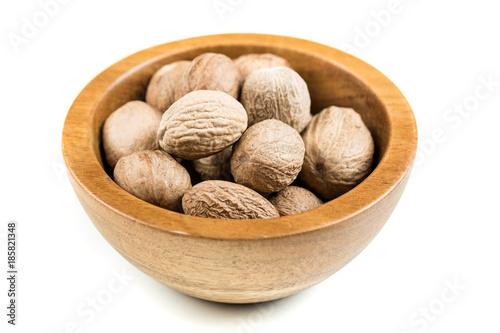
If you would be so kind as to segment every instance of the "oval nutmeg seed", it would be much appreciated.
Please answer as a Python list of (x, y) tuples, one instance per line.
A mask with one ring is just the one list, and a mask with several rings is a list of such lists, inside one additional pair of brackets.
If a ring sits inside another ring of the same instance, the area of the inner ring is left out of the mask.
[(230, 161), (232, 174), (236, 182), (251, 188), (261, 193), (270, 193), (278, 191), (284, 188), (292, 183), (298, 175), (302, 167), (305, 149), (303, 141), (298, 132), (291, 127), (278, 120), (270, 119), (258, 123), (248, 128), (236, 145), (233, 148), (233, 154)]
[(291, 67), (289, 62), (285, 59), (276, 55), (269, 53), (265, 53), (261, 54), (246, 54), (239, 57), (233, 60), (234, 63), (239, 70), (241, 75), (242, 81), (252, 72), (259, 69), (266, 68), (277, 67), (282, 66)]
[(215, 154), (234, 144), (241, 136), (247, 127), (247, 114), (242, 105), (235, 99), (223, 92), (215, 91), (199, 90), (188, 94), (173, 104), (163, 115), (158, 132), (158, 137), (161, 148), (168, 153), (186, 160), (194, 160)]
[(232, 153), (232, 146), (231, 146), (216, 154), (193, 161), (193, 166), (195, 170), (200, 176), (202, 180), (224, 180), (229, 181), (232, 179), (230, 171), (230, 160)]
[(302, 135), (306, 149), (303, 167), (299, 177), (309, 187), (325, 199), (331, 200), (345, 193), (360, 183), (370, 172), (374, 151), (374, 143), (370, 132), (357, 112), (350, 108), (344, 108), (332, 106), (323, 110), (319, 114), (315, 115)]
[(119, 159), (134, 152), (144, 150), (153, 150), (158, 148), (157, 133), (162, 115), (160, 111), (141, 101), (130, 101), (119, 108), (110, 115), (104, 123), (102, 136), (103, 142), (103, 147), (108, 164), (114, 168)]
[(301, 187), (293, 186), (289, 186), (284, 189), (273, 195), (268, 199), (277, 209), (280, 214), (280, 216), (284, 216), (301, 213), (318, 207), (323, 204), (322, 200), (314, 194), (308, 190)]
[(230, 58), (222, 54), (214, 53), (204, 53), (193, 60), (180, 77), (175, 89), (175, 100), (178, 100), (191, 91), (202, 90), (212, 90), (225, 92), (235, 98), (238, 98), (241, 82), (241, 76), (238, 69)]
[(300, 75), (290, 68), (282, 66), (281, 67), (265, 68), (254, 71), (250, 73), (244, 82), (242, 89), (240, 100), (247, 111), (249, 126), (266, 119), (278, 119), (300, 132), (306, 127), (312, 116), (310, 112), (311, 101), (307, 85)]
[(147, 88), (145, 101), (162, 112), (166, 111), (175, 101), (175, 88), (178, 83), (181, 76), (185, 70), (190, 65), (191, 61), (181, 60), (182, 61), (177, 61), (162, 67), (154, 74)]
[(266, 199), (256, 192), (244, 186), (226, 181), (211, 180), (199, 183), (186, 192), (182, 200), (182, 206), (185, 213), (189, 215), (217, 219), (261, 219), (279, 217), (279, 214), (275, 207)]
[(185, 192), (191, 188), (191, 182), (189, 174), (184, 167), (168, 154), (162, 151), (157, 150), (155, 151), (145, 151), (137, 152), (122, 158), (118, 162), (114, 171), (114, 178), (117, 184), (125, 190), (139, 198), (150, 203), (173, 211), (180, 211), (181, 203), (182, 198)]

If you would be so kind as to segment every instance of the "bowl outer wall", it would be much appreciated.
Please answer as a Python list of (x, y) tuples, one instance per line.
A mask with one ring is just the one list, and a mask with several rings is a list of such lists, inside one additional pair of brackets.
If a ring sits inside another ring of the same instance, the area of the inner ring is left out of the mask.
[[(110, 244), (135, 266), (162, 283), (187, 294), (215, 301), (241, 303), (271, 300), (290, 295), (317, 283), (335, 272), (351, 260), (370, 242), (390, 216), (406, 185), (417, 147), (417, 132), (414, 116), (405, 98), (389, 79), (371, 66), (352, 56), (328, 46), (290, 37), (249, 34), (230, 34), (200, 37), (164, 44), (141, 51), (120, 61), (108, 68), (87, 85), (76, 99), (68, 113), (63, 132), (63, 153), (71, 183), (82, 205), (97, 228)], [(250, 52), (254, 46), (265, 47), (282, 53), (288, 50), (309, 53), (334, 63), (368, 87), (382, 105), (388, 117), (386, 129), (389, 138), (382, 157), (372, 174), (362, 183), (344, 195), (314, 210), (300, 214), (268, 220), (248, 221), (211, 220), (174, 213), (146, 203), (123, 191), (104, 171), (95, 150), (98, 139), (92, 129), (101, 126), (102, 119), (97, 125), (93, 112), (107, 90), (120, 83), (121, 77), (139, 65), (165, 55), (200, 50), (214, 45), (247, 47)]]

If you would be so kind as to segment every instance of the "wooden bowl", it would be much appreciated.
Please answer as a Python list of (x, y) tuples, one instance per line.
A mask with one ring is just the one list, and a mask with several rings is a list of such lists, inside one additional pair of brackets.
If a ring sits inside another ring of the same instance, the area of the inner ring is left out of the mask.
[[(199, 37), (160, 45), (136, 53), (112, 65), (89, 83), (78, 96), (69, 110), (63, 130), (62, 149), (71, 183), (84, 209), (102, 235), (119, 253), (140, 270), (164, 284), (183, 293), (207, 300), (232, 303), (246, 303), (273, 300), (294, 294), (320, 282), (344, 266), (366, 247), (391, 215), (407, 183), (417, 146), (417, 131), (414, 116), (408, 103), (394, 84), (376, 69), (356, 58), (339, 50), (313, 42), (289, 37), (253, 34), (228, 34)], [(192, 59), (203, 52), (220, 52), (232, 58), (248, 53), (270, 52), (286, 58), (307, 83), (311, 94), (313, 114), (331, 105), (348, 106), (357, 110), (372, 133), (376, 146), (375, 169), (361, 184), (342, 196), (308, 212), (290, 216), (264, 220), (215, 220), (183, 215), (146, 203), (123, 190), (108, 175), (101, 150), (101, 129), (106, 118), (116, 109), (130, 100), (143, 99), (147, 85), (153, 73), (163, 65), (182, 59)]]

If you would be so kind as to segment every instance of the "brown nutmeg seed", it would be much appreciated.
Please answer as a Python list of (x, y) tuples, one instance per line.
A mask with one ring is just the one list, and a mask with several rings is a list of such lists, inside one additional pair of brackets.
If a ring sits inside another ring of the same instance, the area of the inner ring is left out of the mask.
[(189, 215), (209, 218), (222, 219), (261, 219), (279, 217), (279, 214), (275, 207), (266, 199), (258, 193), (244, 186), (226, 181), (212, 180), (199, 183), (186, 192), (182, 200), (182, 206), (185, 213)]
[(185, 70), (190, 64), (192, 62), (183, 60), (181, 61), (177, 61), (162, 67), (154, 74), (147, 88), (145, 101), (162, 112), (165, 112), (175, 101), (175, 88), (177, 85), (181, 76)]
[(216, 154), (193, 161), (193, 166), (195, 170), (200, 176), (202, 180), (224, 180), (229, 181), (232, 179), (230, 171), (230, 160), (232, 153), (232, 146), (231, 146)]
[(233, 60), (235, 65), (239, 69), (242, 79), (242, 81), (252, 72), (259, 69), (266, 68), (277, 67), (282, 66), (291, 67), (289, 62), (285, 59), (276, 55), (269, 53), (265, 53), (261, 54), (246, 54), (239, 57)]
[(141, 101), (130, 101), (112, 113), (106, 120), (103, 127), (103, 146), (107, 162), (113, 169), (119, 159), (134, 152), (144, 150), (153, 150), (158, 148), (157, 133), (162, 116), (161, 112), (149, 105)]
[(234, 178), (237, 183), (244, 185), (262, 193), (269, 193), (279, 191), (292, 183), (295, 179), (301, 170), (305, 151), (304, 144), (298, 132), (291, 127), (278, 120), (270, 119), (258, 123), (248, 128), (238, 142), (233, 148), (233, 154), (231, 158), (231, 171)]
[(307, 85), (300, 75), (290, 68), (282, 66), (281, 67), (265, 68), (254, 71), (250, 73), (244, 82), (241, 94), (240, 101), (247, 111), (248, 115), (249, 126), (266, 119), (278, 119), (300, 132), (306, 127), (312, 117), (310, 112), (311, 102)]
[(189, 174), (184, 167), (168, 154), (162, 151), (157, 150), (155, 151), (145, 151), (137, 152), (122, 158), (118, 162), (114, 171), (114, 177), (117, 184), (128, 192), (143, 200), (155, 205), (171, 210), (176, 211), (180, 210), (182, 197), (186, 191), (191, 188), (191, 182)]
[(301, 213), (318, 207), (323, 204), (322, 200), (314, 194), (308, 190), (301, 187), (293, 186), (289, 186), (284, 189), (273, 195), (268, 199), (277, 209), (280, 214), (280, 216), (284, 216)]
[(187, 160), (194, 160), (215, 154), (234, 144), (241, 136), (247, 127), (247, 115), (245, 110), (239, 102), (227, 94), (219, 91), (198, 90), (188, 94), (173, 104), (163, 115), (158, 132), (158, 138), (162, 149), (172, 155)]
[(178, 100), (190, 92), (198, 90), (212, 90), (224, 92), (237, 99), (239, 94), (241, 81), (241, 77), (238, 69), (230, 58), (222, 54), (214, 53), (204, 53), (194, 59), (181, 76), (175, 90), (175, 100)]
[(374, 151), (374, 143), (370, 132), (357, 112), (350, 108), (332, 106), (323, 110), (319, 114), (315, 115), (302, 135), (306, 149), (303, 167), (299, 177), (303, 181), (313, 190), (327, 200), (333, 199), (345, 193), (360, 183), (370, 172)]

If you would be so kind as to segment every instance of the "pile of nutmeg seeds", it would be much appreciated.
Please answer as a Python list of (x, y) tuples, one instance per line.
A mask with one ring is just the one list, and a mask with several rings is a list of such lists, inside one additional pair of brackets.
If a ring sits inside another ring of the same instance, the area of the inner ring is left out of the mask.
[(130, 101), (112, 113), (105, 122), (103, 129), (103, 146), (107, 162), (113, 170), (115, 182), (126, 191), (143, 200), (166, 209), (195, 216), (223, 219), (248, 219), (269, 218), (300, 213), (317, 207), (345, 193), (361, 182), (370, 173), (374, 151), (374, 143), (371, 135), (358, 113), (352, 109), (330, 106), (312, 117), (310, 96), (306, 82), (291, 67), (287, 60), (272, 54), (247, 54), (233, 60), (223, 54), (205, 53), (190, 61), (178, 61), (160, 68), (153, 76), (148, 86), (145, 101)]

